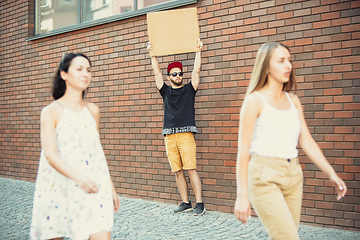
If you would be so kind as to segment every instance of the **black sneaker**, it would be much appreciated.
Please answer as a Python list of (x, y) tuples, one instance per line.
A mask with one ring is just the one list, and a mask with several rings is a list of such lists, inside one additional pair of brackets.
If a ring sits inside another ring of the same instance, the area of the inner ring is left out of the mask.
[(174, 213), (187, 212), (192, 210), (191, 201), (188, 203), (182, 202), (178, 208), (173, 211)]
[(205, 210), (204, 203), (202, 202), (198, 202), (200, 203), (196, 203), (196, 205), (193, 211), (195, 216), (202, 215), (204, 214), (206, 209)]

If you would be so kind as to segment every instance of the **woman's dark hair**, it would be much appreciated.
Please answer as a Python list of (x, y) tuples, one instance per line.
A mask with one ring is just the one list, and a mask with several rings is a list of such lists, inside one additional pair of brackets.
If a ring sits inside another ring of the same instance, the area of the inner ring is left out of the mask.
[[(60, 63), (55, 75), (53, 82), (52, 91), (52, 95), (55, 100), (56, 100), (62, 97), (65, 93), (66, 89), (66, 85), (65, 81), (61, 78), (60, 72), (63, 71), (67, 73), (73, 59), (80, 56), (83, 57), (89, 61), (90, 66), (91, 66), (91, 62), (88, 57), (81, 53), (67, 53), (69, 54), (65, 54), (60, 62)], [(83, 91), (82, 95), (83, 99), (85, 95), (85, 91)]]

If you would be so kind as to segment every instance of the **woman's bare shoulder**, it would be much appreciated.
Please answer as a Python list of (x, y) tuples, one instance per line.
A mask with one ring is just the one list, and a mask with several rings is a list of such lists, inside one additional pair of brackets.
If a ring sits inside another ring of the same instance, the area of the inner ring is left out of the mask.
[(59, 120), (64, 109), (64, 108), (62, 105), (55, 101), (53, 101), (53, 102), (43, 108), (41, 112), (41, 119), (42, 123), (54, 123), (55, 127)]
[(100, 112), (99, 108), (95, 103), (89, 102), (88, 102), (86, 100), (85, 105), (89, 110), (94, 117), (95, 119), (99, 118), (99, 112)]
[(244, 100), (244, 104), (246, 104), (252, 106), (262, 106), (262, 100), (258, 93), (254, 92), (246, 96)]
[(43, 116), (44, 115), (57, 115), (63, 111), (64, 107), (56, 101), (53, 101), (53, 102), (43, 108), (41, 112)]
[(290, 98), (296, 107), (299, 107), (297, 108), (301, 107), (301, 103), (299, 97), (294, 93), (288, 93), (290, 97)]
[(99, 108), (95, 103), (89, 102), (86, 101), (85, 104), (88, 109), (92, 112), (97, 113), (95, 112), (99, 112)]
[(243, 104), (242, 103), (241, 115), (252, 115), (258, 117), (261, 113), (263, 109), (263, 102), (261, 98), (258, 93), (253, 92), (245, 97)]

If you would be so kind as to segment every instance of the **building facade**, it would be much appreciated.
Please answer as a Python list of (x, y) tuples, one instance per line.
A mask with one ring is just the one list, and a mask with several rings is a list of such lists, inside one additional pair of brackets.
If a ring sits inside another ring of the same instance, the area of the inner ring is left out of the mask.
[[(239, 113), (251, 73), (256, 52), (261, 44), (268, 41), (282, 42), (290, 48), (298, 84), (297, 94), (301, 100), (309, 129), (330, 163), (347, 184), (348, 192), (344, 199), (336, 200), (335, 191), (328, 180), (299, 148), (300, 160), (304, 175), (304, 190), (301, 222), (315, 225), (354, 229), (360, 229), (360, 56), (360, 1), (337, 0), (197, 0), (153, 1), (153, 5), (146, 7), (147, 0), (130, 2), (127, 6), (118, 6), (109, 18), (98, 18), (88, 12), (74, 25), (64, 26), (51, 25), (45, 13), (42, 26), (38, 15), (39, 3), (45, 9), (47, 2), (72, 2), (63, 0), (55, 1), (23, 0), (5, 0), (0, 2), (0, 118), (0, 176), (35, 182), (40, 154), (40, 110), (52, 101), (50, 90), (53, 75), (64, 52), (84, 52), (93, 63), (92, 71), (93, 79), (85, 98), (101, 107), (100, 136), (115, 186), (121, 195), (177, 204), (180, 200), (174, 176), (169, 166), (161, 133), (163, 114), (162, 99), (156, 88), (149, 55), (146, 46), (148, 42), (146, 12), (187, 7), (197, 7), (201, 38), (204, 43), (202, 54), (201, 81), (195, 102), (197, 126), (200, 134), (196, 134), (198, 170), (203, 186), (203, 200), (209, 210), (233, 212), (236, 190), (235, 172)], [(195, 53), (158, 57), (164, 76), (167, 64), (172, 61), (182, 61), (185, 73), (184, 79), (190, 79)], [(177, 29), (163, 29), (170, 34)], [(91, 1), (93, 7), (100, 1)], [(86, 18), (95, 19), (86, 23)]]

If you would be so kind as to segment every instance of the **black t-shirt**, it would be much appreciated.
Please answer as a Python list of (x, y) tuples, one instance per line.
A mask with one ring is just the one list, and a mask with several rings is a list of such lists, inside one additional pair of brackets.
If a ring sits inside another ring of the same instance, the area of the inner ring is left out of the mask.
[(194, 105), (195, 95), (197, 91), (192, 87), (191, 81), (180, 88), (175, 89), (168, 86), (164, 83), (162, 87), (159, 91), (163, 99), (164, 105), (164, 118), (162, 134), (165, 135), (176, 133), (187, 132), (191, 132), (198, 133), (195, 124), (195, 112)]

